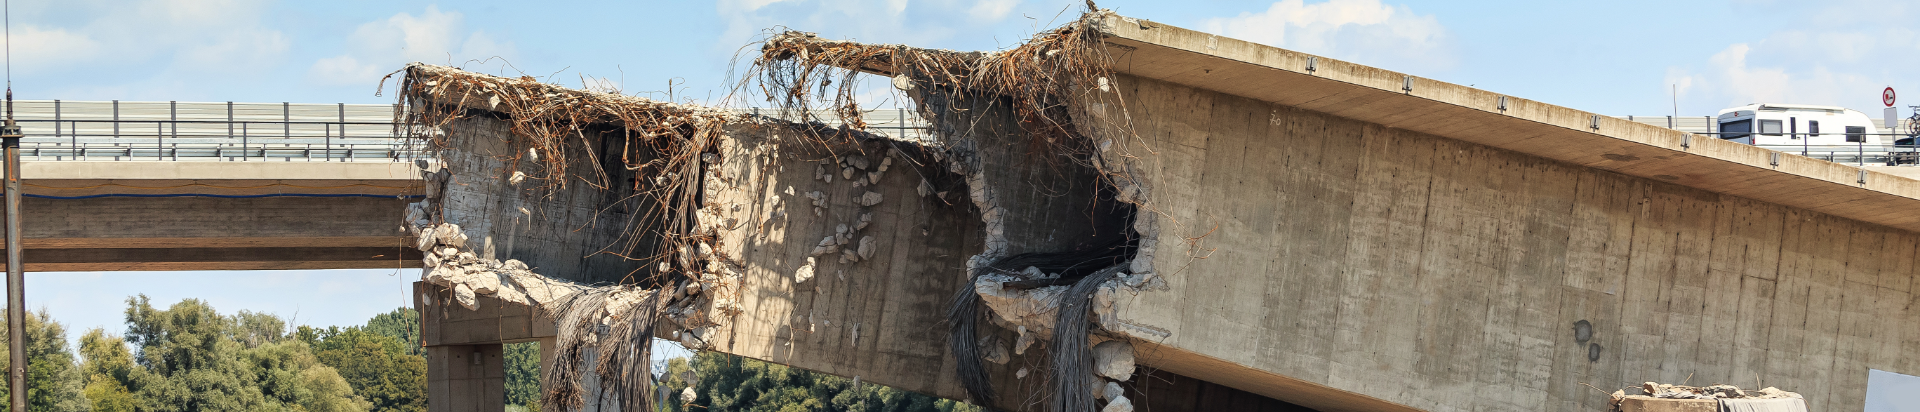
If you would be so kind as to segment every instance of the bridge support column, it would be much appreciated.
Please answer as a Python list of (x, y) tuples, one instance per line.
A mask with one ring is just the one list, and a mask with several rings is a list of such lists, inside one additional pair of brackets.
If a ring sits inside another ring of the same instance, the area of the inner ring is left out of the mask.
[(428, 372), (429, 412), (499, 412), (505, 410), (504, 389), (503, 344), (489, 344), (426, 346), (429, 362)]

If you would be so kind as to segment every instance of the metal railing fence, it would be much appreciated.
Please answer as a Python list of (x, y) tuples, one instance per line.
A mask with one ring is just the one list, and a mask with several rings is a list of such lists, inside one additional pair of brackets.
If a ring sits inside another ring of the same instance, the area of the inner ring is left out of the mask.
[[(292, 161), (404, 161), (427, 156), (420, 145), (395, 135), (396, 105), (279, 103), (16, 100), (16, 116), (26, 131), (21, 154), (28, 160)], [(903, 140), (931, 141), (925, 122), (907, 109), (868, 110), (863, 118), (872, 132)], [(742, 112), (789, 120), (800, 119), (799, 113), (776, 109), (748, 108)], [(837, 126), (838, 118), (829, 111), (815, 111), (813, 117)]]
[(422, 155), (418, 147), (394, 135), (394, 105), (352, 105), (342, 104), (150, 102), (32, 100), (16, 102), (16, 117), (26, 131), (21, 154), (28, 160), (312, 161), (407, 161)]

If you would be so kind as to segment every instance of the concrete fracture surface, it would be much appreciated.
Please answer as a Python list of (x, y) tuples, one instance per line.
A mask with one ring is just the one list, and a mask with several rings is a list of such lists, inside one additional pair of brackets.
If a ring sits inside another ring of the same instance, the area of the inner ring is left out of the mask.
[[(1069, 26), (1096, 30), (1113, 64), (1084, 95), (1063, 99), (1072, 129), (1090, 151), (1057, 158), (1034, 140), (1029, 115), (875, 63), (901, 60), (843, 60), (846, 69), (896, 77), (940, 141), (904, 141), (714, 109), (698, 109), (415, 64), (407, 76), (417, 106), (450, 114), (441, 148), (446, 171), (427, 174), (427, 200), (407, 212), (429, 274), (417, 287), (427, 345), (447, 354), (496, 353), (501, 342), (565, 340), (556, 312), (591, 292), (661, 297), (644, 312), (609, 307), (588, 323), (603, 328), (651, 313), (655, 334), (684, 344), (956, 399), (969, 399), (957, 371), (963, 362), (981, 362), (1004, 410), (1047, 410), (1052, 379), (1086, 370), (1059, 371), (1055, 327), (1089, 327), (1088, 352), (1106, 409), (1392, 411), (1601, 411), (1613, 409), (1611, 391), (1649, 381), (1772, 386), (1804, 395), (1809, 410), (1862, 410), (1868, 369), (1920, 375), (1920, 313), (1916, 313), (1920, 180), (1795, 156), (1102, 12)], [(1077, 299), (1057, 274), (992, 266), (1026, 254), (1082, 250), (1116, 235), (1129, 245), (1116, 275)], [(956, 292), (975, 290), (987, 311), (974, 354), (957, 359), (944, 332)], [(496, 396), (501, 379), (465, 367), (429, 378), (434, 397)], [(674, 178), (697, 182), (693, 203), (634, 203)], [(1074, 299), (1090, 300), (1089, 325), (1055, 324), (1063, 307)], [(852, 47), (941, 54), (902, 46), (869, 46), (799, 37), (815, 53)], [(534, 97), (568, 102), (575, 111), (530, 112)], [(548, 147), (534, 130), (565, 130), (567, 152)], [(433, 403), (435, 411), (499, 410), (496, 404)], [(698, 146), (626, 147), (665, 136)], [(542, 158), (574, 166), (560, 176)]]
[(29, 161), (22, 164), (25, 190), (23, 228), (26, 271), (315, 269), (420, 267), (421, 253), (403, 246), (406, 234), (399, 231), (407, 196), (419, 196), (421, 189), (414, 163), (90, 161)]

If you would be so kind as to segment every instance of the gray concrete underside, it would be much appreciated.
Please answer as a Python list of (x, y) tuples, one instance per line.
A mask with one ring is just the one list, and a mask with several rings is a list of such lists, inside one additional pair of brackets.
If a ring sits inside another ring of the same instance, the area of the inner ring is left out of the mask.
[[(402, 247), (406, 239), (399, 225), (407, 200), (399, 196), (419, 194), (418, 175), (412, 163), (120, 162), (49, 161), (24, 164), (25, 193), (65, 198), (27, 197), (23, 202), (23, 257), (28, 271), (345, 269), (350, 268), (419, 268), (419, 251)], [(266, 196), (293, 194), (352, 197), (120, 197), (181, 195)]]

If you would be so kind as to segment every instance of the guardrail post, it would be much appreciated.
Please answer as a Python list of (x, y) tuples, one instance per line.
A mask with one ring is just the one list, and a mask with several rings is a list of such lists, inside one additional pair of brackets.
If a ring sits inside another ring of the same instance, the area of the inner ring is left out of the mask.
[[(177, 101), (169, 101), (169, 108), (170, 115), (169, 126), (169, 135), (177, 139), (177, 127), (178, 123), (177, 112)], [(162, 152), (156, 154), (164, 154), (164, 143), (160, 143)], [(178, 160), (177, 155), (177, 149), (176, 149), (173, 156), (173, 160)], [(164, 141), (157, 137), (156, 141)]]
[[(230, 139), (234, 137), (234, 126), (233, 103), (231, 100), (226, 103), (226, 115), (228, 131), (228, 138)], [(244, 161), (245, 156), (244, 144), (243, 147), (241, 160)], [(222, 158), (218, 160), (224, 160), (224, 156)]]
[[(61, 105), (62, 107), (61, 100), (54, 100), (54, 125), (56, 132), (55, 138), (60, 137), (61, 133)], [(75, 157), (73, 152), (78, 150), (77, 143), (77, 133), (71, 137), (72, 141), (70, 145), (70, 152), (68, 157)]]
[[(339, 128), (340, 135), (343, 139), (347, 137), (346, 130), (346, 120), (344, 114), (344, 103), (337, 103)], [(331, 162), (331, 150), (330, 137), (327, 141), (327, 160)], [(350, 162), (351, 152), (349, 149), (348, 153), (349, 159), (345, 159)]]

